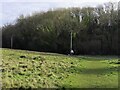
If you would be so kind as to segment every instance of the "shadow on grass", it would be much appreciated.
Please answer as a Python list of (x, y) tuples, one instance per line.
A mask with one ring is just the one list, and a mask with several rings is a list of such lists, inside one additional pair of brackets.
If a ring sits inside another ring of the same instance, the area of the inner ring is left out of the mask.
[(71, 85), (67, 84), (63, 84), (63, 86), (59, 88), (61, 88), (63, 90), (118, 90), (118, 87), (112, 87), (108, 85), (99, 85), (93, 86), (81, 87), (83, 88), (79, 87), (72, 87)]
[(86, 61), (96, 61), (107, 60), (111, 60), (116, 59), (120, 60), (120, 58), (117, 56), (101, 56), (103, 55), (99, 56), (95, 56), (86, 55), (82, 56), (72, 56), (78, 59), (82, 59)]
[(97, 74), (95, 75), (101, 74), (99, 75), (108, 74), (113, 74), (114, 72), (118, 72), (119, 68), (120, 67), (113, 67), (99, 68), (89, 69), (85, 68), (71, 67), (72, 68), (68, 68), (64, 71), (70, 73), (84, 74)]
[(28, 53), (33, 54), (31, 53), (35, 54), (44, 55), (57, 56), (66, 56), (68, 55), (56, 53), (46, 52), (33, 51), (25, 51)]
[[(118, 75), (116, 76), (120, 75), (115, 73), (118, 73), (119, 67), (113, 67), (99, 68), (90, 69), (82, 68), (75, 67), (73, 68), (68, 68), (64, 71), (70, 73), (84, 74), (83, 75), (85, 74), (88, 75), (88, 78), (90, 74), (98, 75), (96, 76), (98, 77), (102, 75), (108, 75), (106, 76), (114, 75)], [(91, 86), (83, 87), (85, 88), (75, 87), (71, 86), (71, 84), (67, 83), (69, 84), (63, 84), (62, 87), (63, 88), (67, 90), (67, 89), (71, 90), (69, 89), (73, 90), (77, 89), (82, 90), (87, 90), (85, 89), (90, 90), (118, 90), (118, 87), (117, 86), (113, 86), (113, 87), (106, 84), (107, 85), (101, 85), (103, 84), (99, 85), (99, 84), (94, 85), (94, 84)]]
[(111, 67), (109, 68), (103, 68), (91, 69), (83, 69), (82, 74), (113, 74), (114, 72), (118, 72), (118, 67)]

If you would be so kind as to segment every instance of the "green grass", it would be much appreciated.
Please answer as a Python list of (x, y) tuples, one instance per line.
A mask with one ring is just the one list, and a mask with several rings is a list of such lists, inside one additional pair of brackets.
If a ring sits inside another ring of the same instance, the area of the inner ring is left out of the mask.
[(119, 64), (115, 64), (118, 62), (118, 58), (117, 57), (103, 56), (69, 56), (58, 54), (51, 53), (37, 52), (33, 52), (27, 51), (6, 49), (2, 49), (2, 62), (1, 66), (2, 74), (2, 80), (3, 88), (60, 88), (58, 87), (63, 88), (117, 88), (118, 86), (118, 68)]

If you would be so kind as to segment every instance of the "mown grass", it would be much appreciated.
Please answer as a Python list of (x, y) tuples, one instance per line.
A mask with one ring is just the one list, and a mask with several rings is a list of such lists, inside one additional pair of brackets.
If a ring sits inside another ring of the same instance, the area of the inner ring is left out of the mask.
[(2, 73), (2, 87), (5, 88), (117, 88), (118, 86), (118, 68), (119, 64), (117, 64), (118, 60), (118, 58), (117, 57), (113, 57), (109, 58), (109, 56), (104, 57), (100, 56), (69, 56), (58, 54), (49, 53), (39, 52), (33, 52), (27, 51), (6, 49), (2, 49), (2, 63), (1, 67)]

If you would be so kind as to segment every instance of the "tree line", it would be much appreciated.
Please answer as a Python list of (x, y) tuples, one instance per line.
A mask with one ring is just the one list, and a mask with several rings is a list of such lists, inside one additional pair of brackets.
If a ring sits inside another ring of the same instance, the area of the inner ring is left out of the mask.
[(120, 20), (119, 13), (120, 13), (118, 8), (116, 9), (114, 4), (109, 2), (109, 3), (104, 4), (104, 8), (102, 4), (96, 7), (72, 8), (66, 8), (68, 9), (62, 8), (54, 10), (50, 10), (46, 12), (41, 12), (35, 13), (30, 16), (26, 16), (22, 15), (17, 19), (15, 24), (8, 24), (3, 26), (2, 29), (2, 47), (5, 48), (12, 48), (17, 49), (32, 50), (46, 52), (51, 52), (67, 54), (70, 52), (70, 32), (72, 32), (73, 42), (73, 49), (76, 55), (77, 54), (107, 54), (112, 55), (110, 54), (116, 55), (120, 54), (120, 47), (119, 49), (120, 43), (120, 39), (119, 41), (120, 33)]

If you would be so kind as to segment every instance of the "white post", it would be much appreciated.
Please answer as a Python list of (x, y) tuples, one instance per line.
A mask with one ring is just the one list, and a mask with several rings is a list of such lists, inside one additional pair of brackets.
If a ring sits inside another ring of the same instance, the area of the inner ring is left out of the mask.
[(13, 34), (11, 37), (11, 50), (13, 47)]
[(70, 50), (71, 48), (70, 53), (72, 49), (72, 30), (71, 32), (71, 37), (70, 48)]
[(72, 38), (73, 40), (72, 36), (72, 32), (71, 30), (71, 35), (70, 46), (70, 55), (74, 54), (74, 52), (72, 47), (73, 45), (72, 46), (73, 42)]

